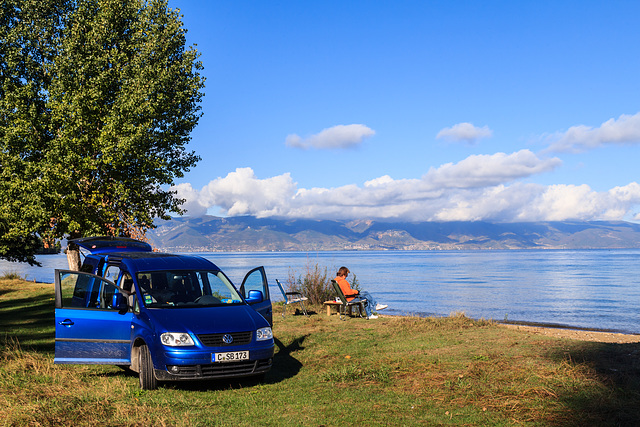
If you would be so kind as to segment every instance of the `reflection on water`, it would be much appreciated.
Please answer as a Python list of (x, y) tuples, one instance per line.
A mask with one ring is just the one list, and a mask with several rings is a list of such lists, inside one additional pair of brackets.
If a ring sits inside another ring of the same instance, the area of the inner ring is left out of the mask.
[[(474, 318), (549, 323), (581, 327), (609, 329), (640, 333), (640, 269), (639, 264), (640, 250), (623, 250), (551, 251), (534, 250), (530, 251), (416, 251), (316, 252), (312, 253), (292, 252), (210, 253), (199, 254), (217, 263), (238, 286), (247, 271), (256, 266), (264, 265), (271, 284), (272, 299), (282, 299), (274, 279), (278, 278), (284, 283), (292, 271), (299, 277), (309, 265), (327, 267), (332, 278), (339, 266), (346, 265), (355, 274), (362, 287), (374, 294), (377, 300), (390, 306), (386, 314), (448, 315), (453, 312), (463, 312)], [(44, 266), (39, 268), (15, 263), (0, 262), (0, 272), (15, 271), (32, 280), (53, 282), (53, 268), (66, 268), (66, 258), (63, 254), (37, 257)]]

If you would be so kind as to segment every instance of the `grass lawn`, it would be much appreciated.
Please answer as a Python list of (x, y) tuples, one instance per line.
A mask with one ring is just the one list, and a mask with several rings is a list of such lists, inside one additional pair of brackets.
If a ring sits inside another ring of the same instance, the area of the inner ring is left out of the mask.
[(506, 328), (489, 321), (473, 321), (459, 314), (446, 318), (385, 317), (375, 320), (351, 319), (343, 322), (336, 316), (327, 317), (319, 306), (311, 317), (289, 315), (283, 320), (278, 306), (274, 307), (274, 331), (277, 347), (274, 365), (262, 384), (252, 380), (166, 383), (154, 391), (139, 391), (137, 377), (115, 367), (54, 365), (53, 285), (0, 279), (0, 425), (48, 426), (53, 425), (167, 426), (344, 425), (442, 425), (497, 426), (506, 425), (575, 426), (640, 425), (640, 345), (585, 342), (543, 336)]

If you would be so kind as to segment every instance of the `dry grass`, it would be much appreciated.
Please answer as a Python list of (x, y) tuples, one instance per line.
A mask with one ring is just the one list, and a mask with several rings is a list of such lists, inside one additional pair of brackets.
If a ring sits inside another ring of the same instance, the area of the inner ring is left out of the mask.
[(162, 410), (153, 405), (149, 406), (134, 396), (130, 404), (123, 404), (123, 398), (130, 394), (130, 380), (110, 367), (70, 366), (55, 366), (50, 356), (22, 350), (17, 342), (13, 341), (4, 345), (0, 353), (0, 362), (2, 366), (0, 378), (0, 405), (3, 409), (3, 418), (10, 421), (10, 425), (90, 425), (95, 424), (93, 420), (121, 420), (122, 425), (175, 425), (176, 421), (168, 409)]
[(474, 321), (457, 312), (446, 318), (392, 317), (384, 316), (377, 320), (351, 319), (343, 323), (337, 316), (326, 317), (320, 306), (310, 308), (317, 313), (308, 318), (301, 316), (274, 317), (277, 351), (273, 368), (264, 383), (228, 381), (165, 385), (152, 393), (138, 390), (137, 378), (115, 367), (53, 365), (52, 285), (0, 282), (0, 408), (0, 425), (234, 425), (332, 425), (349, 424), (382, 425), (538, 425), (542, 426), (635, 425), (640, 417), (640, 343), (612, 344), (561, 339), (504, 327), (489, 321)]

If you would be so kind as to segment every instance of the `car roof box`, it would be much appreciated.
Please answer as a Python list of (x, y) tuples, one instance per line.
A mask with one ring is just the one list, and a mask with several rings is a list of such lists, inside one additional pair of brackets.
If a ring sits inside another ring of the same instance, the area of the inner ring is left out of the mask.
[(150, 244), (145, 242), (125, 237), (102, 236), (98, 237), (89, 237), (69, 240), (70, 243), (74, 243), (93, 254), (120, 252), (152, 252), (152, 248)]

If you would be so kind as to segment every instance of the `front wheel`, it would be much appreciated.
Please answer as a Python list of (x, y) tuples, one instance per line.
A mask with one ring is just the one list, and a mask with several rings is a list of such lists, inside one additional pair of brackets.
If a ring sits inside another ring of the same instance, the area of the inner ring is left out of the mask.
[(142, 345), (139, 350), (139, 376), (140, 388), (143, 390), (152, 390), (157, 388), (158, 383), (155, 377), (153, 367), (153, 363), (151, 357), (150, 352), (147, 345)]

